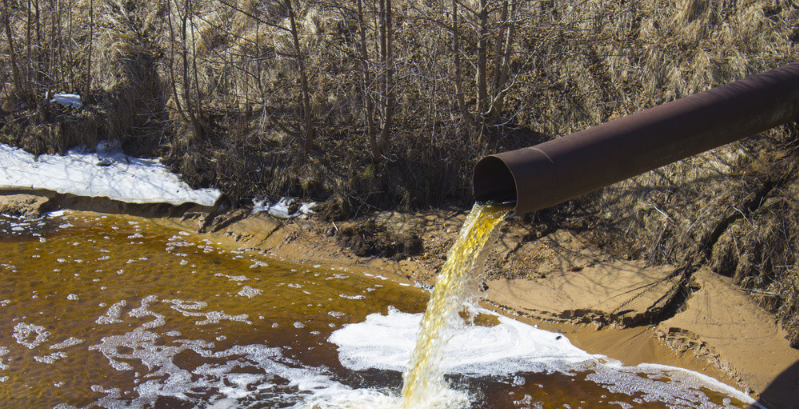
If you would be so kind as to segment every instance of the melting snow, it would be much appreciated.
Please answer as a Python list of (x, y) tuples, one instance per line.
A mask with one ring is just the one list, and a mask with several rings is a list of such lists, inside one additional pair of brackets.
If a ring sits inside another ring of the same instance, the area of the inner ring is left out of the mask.
[(221, 195), (220, 191), (213, 189), (192, 189), (156, 160), (142, 159), (127, 156), (119, 148), (109, 149), (101, 143), (96, 152), (89, 152), (84, 148), (70, 149), (66, 155), (41, 155), (37, 157), (22, 150), (0, 143), (0, 188), (20, 188), (43, 189), (89, 197), (107, 197), (114, 200), (133, 203), (169, 203), (175, 205), (186, 203), (195, 203), (206, 206), (213, 206)]
[[(313, 208), (316, 204), (315, 202), (301, 203), (297, 202), (295, 198), (289, 198), (283, 197), (277, 202), (272, 204), (265, 200), (253, 200), (253, 205), (252, 213), (254, 214), (262, 212), (266, 212), (274, 217), (285, 219), (296, 217), (304, 218), (308, 215), (314, 213)], [(290, 207), (294, 202), (298, 206), (294, 212), (291, 212)]]
[(53, 96), (50, 100), (51, 103), (57, 103), (67, 107), (76, 108), (82, 108), (82, 101), (80, 95), (67, 93), (58, 93)]

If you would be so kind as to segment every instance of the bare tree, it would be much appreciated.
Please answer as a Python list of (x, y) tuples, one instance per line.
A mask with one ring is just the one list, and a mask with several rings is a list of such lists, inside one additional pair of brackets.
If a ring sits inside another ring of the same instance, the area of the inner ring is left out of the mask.
[(454, 77), (455, 95), (456, 104), (458, 104), (457, 109), (466, 111), (466, 105), (462, 85), (461, 52), (461, 44), (459, 22), (458, 0), (452, 0), (451, 5), (451, 16), (452, 48), (452, 53), (454, 61), (455, 79)]
[(12, 71), (12, 78), (14, 82), (14, 87), (15, 93), (18, 98), (25, 95), (24, 88), (18, 67), (14, 45), (13, 33), (11, 28), (10, 21), (12, 11), (9, 5), (8, 0), (4, 0), (3, 22), (7, 40), (9, 46), (10, 60)]
[[(435, 3), (436, 7), (431, 8), (417, 7), (417, 18), (432, 22), (450, 33), (451, 37), (451, 46), (448, 51), (451, 56), (451, 74), (454, 96), (455, 110), (476, 127), (478, 135), (482, 135), (487, 128), (498, 123), (502, 117), (509, 84), (512, 77), (511, 65), (513, 49), (516, 38), (516, 30), (519, 23), (519, 0), (452, 0)], [(475, 76), (471, 86), (466, 84), (464, 79), (470, 72)]]
[(283, 5), (288, 12), (290, 25), (289, 30), (291, 35), (295, 53), (293, 57), (296, 58), (299, 68), (300, 82), (302, 98), (303, 118), (303, 126), (301, 127), (300, 136), (303, 150), (306, 152), (312, 148), (314, 135), (313, 114), (311, 109), (310, 96), (310, 90), (308, 84), (307, 74), (305, 62), (306, 58), (300, 44), (294, 9), (292, 5), (292, 0), (283, 0)]
[(489, 118), (492, 123), (496, 123), (504, 107), (504, 101), (507, 89), (511, 64), (511, 56), (513, 44), (515, 40), (515, 32), (518, 24), (516, 20), (517, 6), (518, 0), (503, 0), (501, 8), (501, 14), (499, 26), (494, 41), (495, 48), (494, 61), (494, 71), (491, 100), (489, 112), (490, 112)]
[[(177, 0), (167, 0), (167, 11), (173, 10), (172, 2), (175, 2), (174, 10), (177, 17), (179, 33), (175, 34), (176, 28), (171, 15), (167, 18), (170, 34), (170, 51), (168, 66), (173, 97), (178, 111), (185, 121), (190, 124), (194, 140), (200, 140), (203, 136), (203, 124), (201, 118), (201, 102), (197, 76), (196, 55), (193, 51), (195, 43), (193, 21), (193, 0), (184, 0), (182, 8), (178, 7)], [(181, 70), (180, 80), (175, 73), (175, 65), (178, 59), (180, 62), (178, 66)], [(191, 29), (192, 37), (188, 37)], [(177, 89), (180, 81), (181, 88)]]
[(377, 144), (373, 143), (373, 156), (376, 160), (384, 155), (388, 145), (389, 139), (389, 134), (392, 124), (396, 100), (395, 95), (394, 72), (393, 36), (392, 13), (392, 9), (391, 0), (379, 0), (379, 11), (380, 15), (379, 19), (380, 31), (380, 57), (381, 67), (383, 71), (382, 91), (380, 96), (383, 122), (379, 141)]
[(88, 38), (86, 62), (85, 75), (86, 78), (83, 93), (84, 97), (88, 97), (91, 91), (91, 87), (92, 77), (91, 73), (92, 67), (92, 58), (94, 35), (94, 0), (90, 0), (89, 3), (88, 15), (89, 21), (89, 34)]
[[(481, 126), (481, 136), (484, 131), (485, 126), (492, 125), (498, 121), (502, 112), (510, 68), (510, 55), (514, 40), (516, 24), (515, 17), (518, 0), (503, 0), (499, 1), (479, 0), (477, 9), (465, 8), (471, 15), (477, 26), (476, 100), (476, 116)], [(493, 71), (493, 76), (489, 82), (489, 66)], [(494, 53), (490, 55), (492, 46)]]
[[(260, 13), (256, 10), (248, 10), (228, 0), (218, 0), (222, 4), (247, 17), (252, 19), (258, 24), (262, 24), (277, 33), (288, 35), (290, 46), (288, 50), (275, 47), (271, 50), (275, 55), (296, 61), (300, 87), (300, 113), (296, 126), (291, 124), (283, 118), (277, 118), (269, 112), (265, 112), (265, 116), (270, 118), (272, 125), (298, 140), (302, 151), (306, 153), (313, 148), (315, 132), (315, 115), (311, 97), (312, 93), (307, 65), (308, 57), (303, 45), (303, 34), (297, 22), (299, 18), (297, 10), (300, 3), (296, 0), (271, 0), (261, 3), (261, 7), (280, 10), (288, 20), (287, 27), (279, 16)], [(263, 91), (265, 87), (261, 82), (260, 73), (256, 72), (253, 77)], [(259, 56), (255, 65), (259, 70), (264, 68)], [(304, 8), (308, 8), (309, 4), (305, 3)]]
[[(379, 0), (366, 5), (371, 7), (365, 7), (363, 0), (356, 0), (355, 11), (358, 27), (358, 52), (360, 61), (361, 77), (361, 97), (367, 136), (373, 161), (379, 162), (384, 159), (388, 149), (396, 102), (394, 55), (393, 38), (394, 32), (391, 0)], [(372, 51), (370, 46), (372, 34), (376, 36), (376, 51)]]

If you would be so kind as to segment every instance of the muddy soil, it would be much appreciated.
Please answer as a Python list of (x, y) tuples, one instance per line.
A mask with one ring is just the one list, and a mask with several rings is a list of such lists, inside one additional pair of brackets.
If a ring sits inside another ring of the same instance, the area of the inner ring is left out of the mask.
[[(560, 229), (535, 233), (524, 223), (512, 218), (501, 227), (495, 243), (488, 251), (483, 284), (483, 306), (541, 327), (566, 334), (574, 344), (592, 353), (601, 353), (629, 365), (647, 362), (687, 367), (740, 387), (771, 408), (794, 408), (799, 399), (799, 351), (792, 348), (773, 316), (758, 306), (726, 277), (719, 276), (708, 268), (688, 272), (668, 265), (648, 266), (643, 260), (628, 260), (607, 254), (594, 245), (591, 235)], [(378, 273), (398, 281), (431, 287), (468, 212), (462, 208), (438, 209), (416, 213), (380, 212), (345, 222), (324, 221), (321, 217), (280, 219), (243, 210), (223, 212), (197, 207), (176, 209), (164, 206), (134, 207), (94, 199), (87, 201), (46, 192), (0, 192), (0, 212), (31, 217), (60, 207), (102, 212), (139, 214), (208, 234), (220, 243), (258, 250), (273, 257), (306, 263), (321, 263)]]

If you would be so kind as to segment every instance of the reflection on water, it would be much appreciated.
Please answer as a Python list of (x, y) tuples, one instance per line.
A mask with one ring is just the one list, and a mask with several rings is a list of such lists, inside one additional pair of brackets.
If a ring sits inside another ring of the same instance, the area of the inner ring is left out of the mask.
[[(359, 341), (414, 339), (414, 326), (401, 330), (403, 315), (419, 321), (430, 294), (422, 290), (341, 268), (291, 264), (273, 260), (255, 251), (228, 249), (199, 234), (174, 229), (152, 221), (127, 216), (68, 213), (34, 220), (0, 217), (0, 406), (40, 408), (129, 407), (290, 407), (321, 408), (348, 407), (398, 407), (402, 383), (401, 368), (381, 367), (379, 355), (360, 369), (339, 358), (379, 349), (332, 344), (328, 339), (339, 330), (355, 330)], [(698, 387), (675, 399), (675, 392), (664, 392), (665, 397), (628, 388), (629, 384), (655, 382), (666, 373), (653, 367), (650, 375), (603, 366), (591, 369), (535, 372), (532, 367), (512, 373), (481, 374), (479, 370), (447, 377), (453, 393), (475, 408), (595, 407), (746, 407), (730, 396)], [(386, 321), (361, 333), (357, 329), (381, 316)], [(403, 348), (406, 363), (413, 346)]]

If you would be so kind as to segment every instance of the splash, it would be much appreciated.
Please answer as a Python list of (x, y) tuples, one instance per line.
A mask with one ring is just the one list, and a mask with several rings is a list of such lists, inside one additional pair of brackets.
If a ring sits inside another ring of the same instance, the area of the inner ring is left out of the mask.
[(474, 286), (476, 279), (475, 269), (479, 266), (481, 259), (481, 251), (485, 246), (496, 226), (503, 221), (510, 211), (509, 207), (499, 205), (478, 203), (474, 205), (461, 230), (460, 235), (450, 251), (446, 262), (438, 277), (434, 291), (423, 317), (420, 333), (409, 365), (410, 369), (403, 374), (403, 409), (425, 408), (436, 407), (436, 403), (447, 389), (441, 364), (445, 347), (459, 318), (458, 313), (471, 294), (470, 289)]

